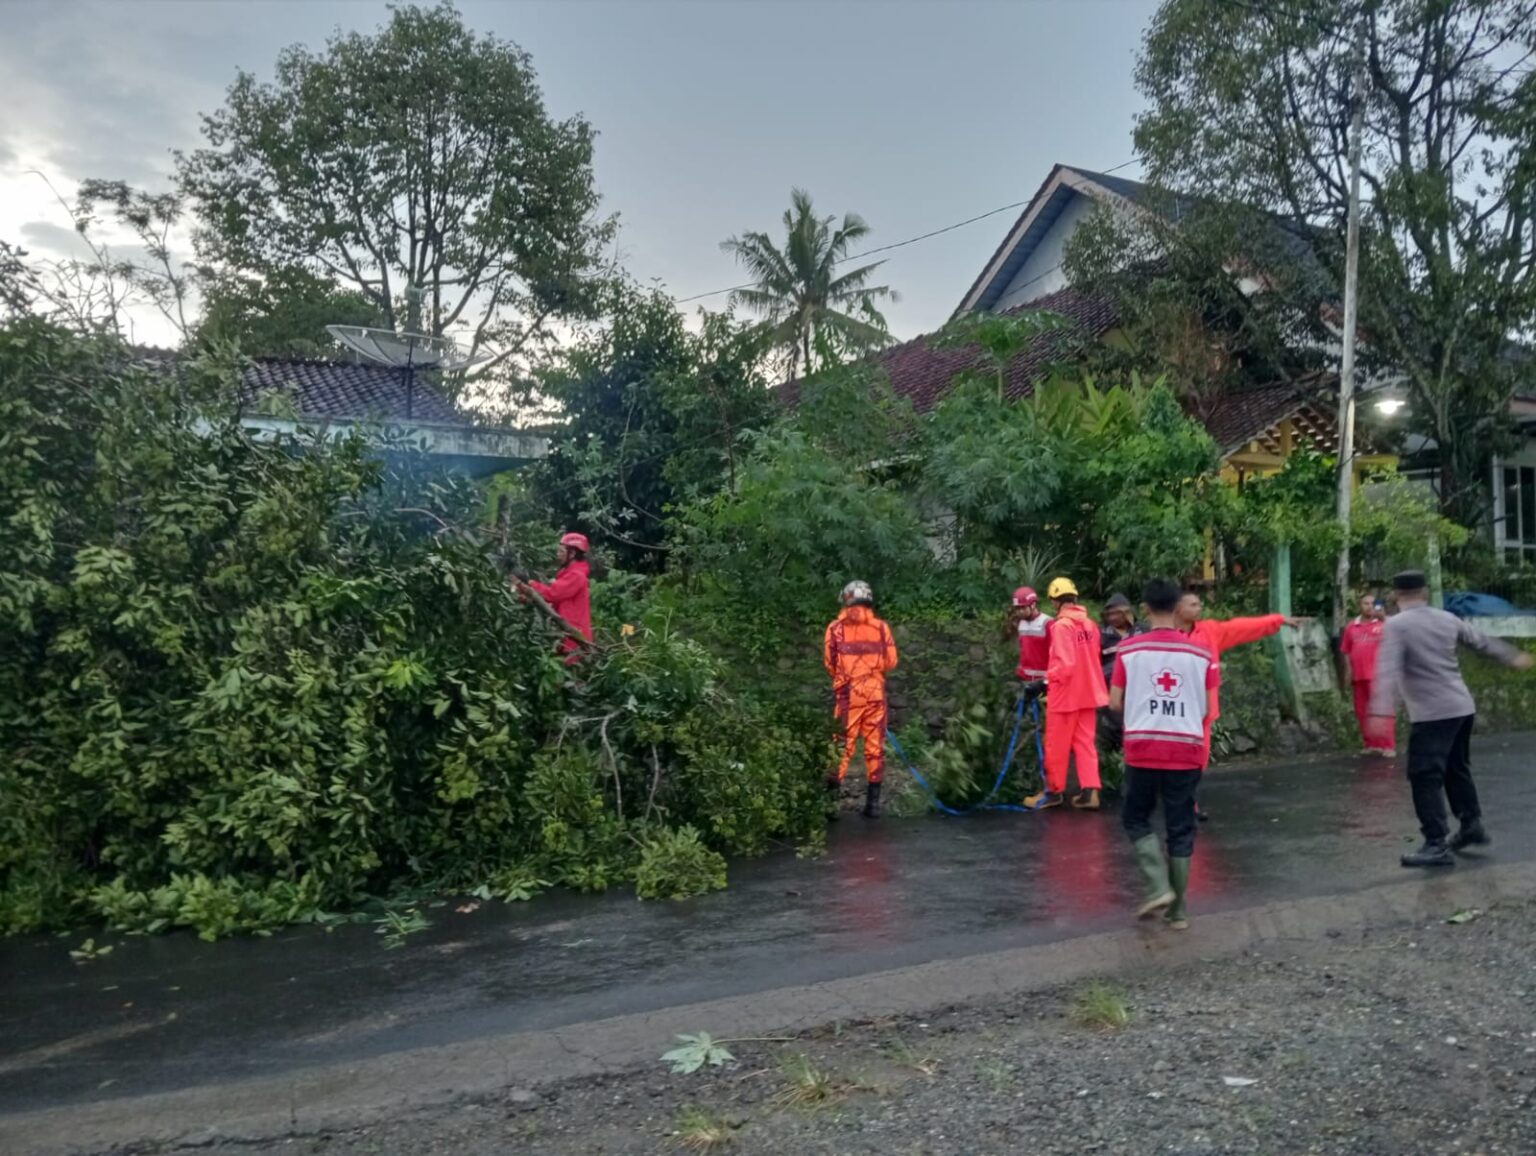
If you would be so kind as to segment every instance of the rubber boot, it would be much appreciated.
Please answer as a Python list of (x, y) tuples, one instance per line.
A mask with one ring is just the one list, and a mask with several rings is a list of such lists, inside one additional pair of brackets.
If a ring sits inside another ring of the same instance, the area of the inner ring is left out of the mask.
[(1149, 834), (1135, 841), (1133, 845), (1138, 867), (1146, 884), (1145, 897), (1137, 911), (1138, 918), (1148, 918), (1167, 908), (1175, 902), (1176, 897), (1169, 880), (1168, 865), (1164, 859), (1160, 841), (1156, 834)]
[(1189, 927), (1185, 903), (1192, 859), (1188, 857), (1170, 857), (1168, 865), (1170, 883), (1176, 898), (1165, 913), (1165, 919), (1173, 930), (1185, 930)]
[(880, 813), (879, 808), (881, 789), (881, 783), (869, 783), (867, 786), (865, 803), (862, 813), (866, 818), (878, 818)]

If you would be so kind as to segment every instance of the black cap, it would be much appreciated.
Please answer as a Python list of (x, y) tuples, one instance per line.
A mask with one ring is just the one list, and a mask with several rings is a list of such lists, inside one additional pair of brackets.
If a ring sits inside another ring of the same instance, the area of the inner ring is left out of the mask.
[(1125, 594), (1116, 592), (1112, 594), (1104, 605), (1105, 612), (1118, 609), (1124, 609), (1128, 610), (1132, 609), (1132, 605)]
[(1425, 589), (1428, 583), (1424, 572), (1416, 570), (1406, 570), (1393, 575), (1392, 584), (1394, 589), (1401, 592), (1412, 592)]

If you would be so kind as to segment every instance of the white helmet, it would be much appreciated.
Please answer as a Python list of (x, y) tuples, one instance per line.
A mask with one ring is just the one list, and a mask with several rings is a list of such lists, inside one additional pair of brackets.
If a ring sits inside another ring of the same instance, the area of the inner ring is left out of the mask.
[(849, 582), (843, 589), (841, 593), (841, 601), (846, 606), (859, 601), (873, 602), (874, 597), (872, 589), (868, 583), (860, 580), (855, 580)]

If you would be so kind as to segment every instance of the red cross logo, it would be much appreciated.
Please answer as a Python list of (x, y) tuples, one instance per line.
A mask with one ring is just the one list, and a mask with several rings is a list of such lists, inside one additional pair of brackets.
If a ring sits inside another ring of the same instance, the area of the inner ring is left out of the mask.
[(1165, 697), (1176, 697), (1182, 684), (1182, 678), (1170, 669), (1165, 668), (1154, 677), (1153, 681), (1159, 693)]

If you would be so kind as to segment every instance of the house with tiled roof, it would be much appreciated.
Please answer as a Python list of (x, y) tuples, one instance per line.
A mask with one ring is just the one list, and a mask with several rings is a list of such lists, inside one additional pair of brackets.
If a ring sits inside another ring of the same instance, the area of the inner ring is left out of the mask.
[(422, 451), (447, 470), (480, 477), (524, 466), (545, 456), (547, 439), (527, 432), (486, 424), (452, 402), (425, 372), (362, 362), (313, 359), (257, 358), (245, 365), (241, 392), (249, 408), (242, 421), (249, 429), (270, 434), (295, 432), (301, 428), (322, 429), (335, 436), (363, 427), (380, 433), (385, 444)]
[[(1047, 310), (1067, 320), (1065, 329), (1045, 333), (1008, 366), (1004, 392), (1010, 400), (1025, 397), (1057, 366), (1070, 359), (1075, 342), (1111, 340), (1121, 321), (1110, 302), (1071, 286), (1064, 265), (1068, 239), (1093, 213), (1105, 206), (1131, 212), (1187, 213), (1189, 203), (1156, 195), (1143, 183), (1109, 174), (1057, 164), (1016, 219), (955, 308), (955, 316), (973, 312), (1005, 314)], [(1313, 375), (1299, 381), (1268, 384), (1223, 395), (1198, 416), (1222, 451), (1225, 474), (1233, 480), (1276, 470), (1296, 447), (1310, 444), (1331, 451), (1336, 444), (1337, 381), (1329, 375)], [(955, 348), (935, 343), (935, 335), (926, 335), (881, 351), (875, 359), (887, 372), (894, 392), (921, 413), (935, 407), (960, 373), (981, 367), (987, 359), (979, 347)], [(1389, 459), (1361, 457), (1357, 463), (1362, 470)], [(1299, 238), (1285, 233), (1280, 243), (1300, 243)]]

